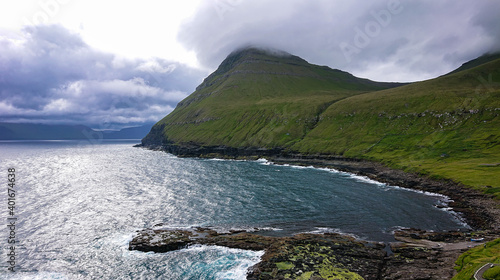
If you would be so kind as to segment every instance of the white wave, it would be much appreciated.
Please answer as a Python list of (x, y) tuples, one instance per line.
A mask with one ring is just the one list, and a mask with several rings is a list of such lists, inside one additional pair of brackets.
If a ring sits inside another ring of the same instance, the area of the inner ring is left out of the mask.
[(176, 224), (160, 224), (152, 227), (153, 229), (158, 230), (184, 230), (188, 231), (190, 230), (194, 230), (198, 228), (204, 228), (207, 227), (201, 224), (194, 224), (188, 225), (182, 224), (184, 225)]
[(411, 229), (409, 227), (399, 226), (394, 226), (389, 229), (385, 229), (384, 232), (389, 233), (392, 235), (394, 235), (396, 231), (403, 230)]
[(213, 227), (208, 227), (208, 228), (216, 231), (219, 233), (229, 233), (232, 231), (241, 231), (250, 232), (269, 231), (281, 231), (284, 229), (272, 227), (255, 227), (247, 226), (249, 227), (244, 226), (240, 227), (223, 227), (215, 226)]
[[(380, 186), (383, 186), (388, 185), (387, 184), (374, 180), (366, 176), (363, 176), (352, 173), (336, 170), (338, 169), (328, 168), (319, 168), (312, 166), (290, 165), (292, 164), (281, 164), (281, 166), (289, 167), (299, 169), (315, 169), (325, 171), (336, 174), (340, 174), (351, 178), (361, 182), (364, 182)], [(256, 162), (260, 162), (266, 165), (275, 164), (265, 159), (260, 159)]]
[(348, 174), (348, 176), (358, 181), (363, 182), (364, 182), (380, 186), (386, 186), (387, 184), (374, 180), (366, 176), (356, 175), (357, 174), (348, 173), (344, 172), (344, 174)]
[(465, 219), (461, 214), (461, 213), (456, 212), (451, 208), (442, 208), (442, 210), (447, 212), (451, 214), (458, 224), (459, 224), (463, 227), (469, 230), (473, 228), (469, 225), (467, 223)]
[[(359, 175), (331, 168), (317, 168), (313, 166), (302, 166), (285, 164), (284, 166), (295, 168), (314, 168), (320, 170), (325, 171), (336, 174), (340, 174), (358, 181), (367, 183), (375, 185), (382, 187), (387, 187), (386, 191), (392, 189), (397, 189), (414, 192), (422, 194), (429, 196), (438, 197), (445, 201), (450, 202), (452, 201), (448, 196), (436, 193), (419, 190), (408, 188), (392, 185), (377, 181), (366, 176)], [(274, 164), (264, 159), (263, 159), (262, 160), (269, 164)]]
[(391, 185), (386, 185), (388, 184), (384, 185), (387, 186), (389, 188), (402, 190), (406, 191), (413, 192), (421, 194), (428, 196), (436, 197), (440, 197), (442, 201), (448, 202), (452, 202), (451, 198), (447, 196), (442, 194), (429, 192), (420, 190), (403, 187)]
[[(216, 273), (216, 279), (232, 280), (245, 279), (247, 274), (248, 269), (259, 262), (265, 251), (256, 251), (237, 249), (219, 246), (205, 245), (194, 245), (187, 248), (181, 250), (178, 252), (189, 252), (202, 253), (208, 251), (214, 250), (218, 251), (224, 255), (231, 255), (232, 257), (226, 260), (234, 264), (231, 268), (225, 271), (220, 271)], [(222, 261), (220, 260), (213, 260), (216, 262)], [(237, 256), (236, 258), (233, 256)]]
[(271, 165), (275, 164), (271, 162), (264, 158), (260, 158), (255, 161), (263, 165)]
[(120, 247), (128, 247), (129, 244), (132, 240), (137, 234), (138, 233), (134, 231), (134, 232), (121, 233), (117, 233), (109, 237), (105, 242), (108, 242), (112, 244), (116, 245)]
[(357, 239), (361, 239), (360, 237), (354, 234), (344, 232), (337, 228), (321, 227), (315, 227), (315, 230), (305, 232), (303, 233), (321, 234), (328, 233), (332, 233), (349, 236), (354, 238)]
[(312, 166), (308, 166), (292, 165), (283, 165), (286, 166), (297, 169), (313, 169), (316, 167)]
[(250, 229), (246, 230), (249, 232), (268, 231), (281, 231), (284, 229), (272, 227), (255, 227)]
[(226, 280), (237, 280), (246, 279), (247, 275), (248, 269), (259, 262), (260, 261), (260, 257), (259, 256), (259, 260), (249, 259), (241, 260), (239, 264), (233, 268), (227, 271), (219, 272), (216, 273), (216, 275), (217, 279)]

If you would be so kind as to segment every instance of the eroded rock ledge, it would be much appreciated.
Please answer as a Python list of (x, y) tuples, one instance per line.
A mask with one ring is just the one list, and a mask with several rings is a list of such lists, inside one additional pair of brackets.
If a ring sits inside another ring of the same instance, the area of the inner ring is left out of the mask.
[[(288, 237), (269, 237), (243, 231), (234, 231), (227, 233), (219, 233), (209, 228), (177, 229), (154, 228), (139, 231), (129, 244), (129, 250), (150, 251), (161, 253), (182, 249), (195, 244), (223, 246), (233, 248), (251, 250), (266, 250), (261, 262), (252, 267), (248, 272), (247, 279), (327, 279), (373, 279), (451, 279), (455, 273), (453, 269), (454, 263), (458, 256), (472, 246), (476, 246), (480, 244), (470, 241), (470, 233), (456, 232), (448, 232), (434, 233), (412, 229), (395, 232), (395, 238), (400, 241), (389, 244), (393, 254), (388, 255), (385, 249), (386, 245), (382, 243), (370, 242), (357, 240), (349, 236), (332, 233), (318, 234), (300, 234)], [(500, 233), (492, 231), (474, 235), (478, 237), (483, 237), (485, 241), (492, 240)]]

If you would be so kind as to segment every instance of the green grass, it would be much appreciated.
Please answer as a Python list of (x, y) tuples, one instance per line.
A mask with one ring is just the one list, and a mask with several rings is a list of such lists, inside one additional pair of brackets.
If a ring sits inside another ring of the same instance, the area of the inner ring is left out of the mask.
[(305, 280), (310, 279), (315, 273), (320, 275), (323, 279), (344, 279), (357, 280), (364, 279), (358, 274), (351, 271), (338, 262), (337, 261), (331, 247), (314, 244), (307, 244), (304, 246), (297, 246), (293, 247), (293, 251), (286, 251), (281, 253), (283, 253), (281, 257), (287, 260), (287, 261), (275, 263), (278, 270), (290, 270), (296, 266), (292, 263), (298, 260), (309, 260), (320, 257), (323, 261), (313, 267), (313, 270), (308, 271), (307, 267), (303, 267), (304, 272), (299, 274), (292, 275), (287, 273), (287, 276), (292, 279)]
[(156, 128), (162, 135), (149, 134), (144, 140), (153, 142), (158, 139), (179, 144), (192, 143), (209, 146), (284, 148), (292, 152), (307, 154), (330, 154), (379, 161), (391, 167), (427, 175), (437, 179), (450, 179), (472, 187), (500, 199), (500, 59), (488, 61), (497, 57), (484, 57), (464, 66), (461, 71), (430, 80), (397, 87), (393, 84), (379, 83), (357, 78), (348, 73), (310, 64), (300, 58), (292, 56), (272, 56), (254, 49), (231, 54), (213, 74), (206, 78), (196, 91), (180, 103), (176, 109), (157, 124)]
[(288, 270), (294, 267), (294, 265), (292, 263), (288, 262), (278, 262), (280, 263), (276, 263), (276, 267), (280, 270)]
[(203, 145), (224, 145), (232, 147), (289, 147), (301, 140), (317, 123), (321, 114), (331, 104), (339, 100), (358, 94), (394, 86), (384, 83), (379, 83), (357, 78), (348, 73), (319, 66), (312, 65), (297, 57), (274, 57), (255, 50), (249, 50), (229, 56), (214, 73), (206, 78), (198, 90), (181, 102), (173, 112), (158, 123), (167, 125), (163, 136), (176, 143), (193, 142)]
[[(459, 273), (453, 277), (453, 280), (467, 280), (472, 279), (475, 272), (484, 265), (488, 263), (495, 263), (500, 264), (500, 238), (493, 241), (486, 243), (486, 246), (481, 245), (471, 249), (461, 255), (456, 262), (456, 266), (455, 268)], [(499, 269), (497, 268), (493, 269), (489, 269), (484, 275), (485, 276), (496, 274), (498, 276)]]
[[(353, 96), (332, 104), (321, 116), (323, 120), (301, 141), (291, 147), (303, 153), (329, 153), (384, 162), (393, 167), (429, 175), (436, 178), (447, 178), (481, 190), (500, 198), (498, 190), (500, 186), (500, 93), (500, 59), (483, 66), (432, 80), (396, 88)], [(490, 76), (492, 84), (484, 86), (477, 77)]]
[(500, 279), (500, 266), (496, 266), (494, 267), (489, 269), (483, 274), (483, 278), (487, 279), (496, 280)]

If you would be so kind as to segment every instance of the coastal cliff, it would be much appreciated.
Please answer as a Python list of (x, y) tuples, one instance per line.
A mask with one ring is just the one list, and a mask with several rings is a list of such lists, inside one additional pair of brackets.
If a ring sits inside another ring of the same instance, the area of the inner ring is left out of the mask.
[(473, 227), (496, 229), (500, 227), (500, 93), (500, 60), (498, 55), (487, 55), (466, 63), (461, 67), (447, 75), (430, 80), (410, 84), (382, 83), (356, 77), (346, 72), (312, 64), (296, 56), (280, 51), (249, 48), (235, 51), (224, 60), (216, 71), (207, 77), (192, 94), (180, 102), (174, 111), (157, 123), (142, 141), (142, 146), (165, 151), (179, 156), (192, 157), (244, 158), (253, 159), (264, 157), (272, 161), (330, 167), (363, 175), (395, 185), (444, 194), (455, 200), (455, 210), (462, 212)]
[(469, 62), (450, 74), (430, 80), (408, 84), (382, 83), (359, 78), (343, 71), (310, 64), (298, 57), (282, 52), (250, 48), (235, 51), (224, 60), (216, 71), (207, 77), (193, 93), (178, 104), (174, 111), (154, 125), (150, 132), (142, 141), (142, 146), (164, 150), (180, 156), (210, 156), (229, 157), (294, 155), (307, 156), (324, 155), (382, 163), (388, 167), (426, 176), (432, 179), (445, 179), (473, 188), (486, 195), (500, 197), (500, 67), (498, 55), (485, 56)]
[[(195, 92), (179, 103), (175, 110), (156, 124), (142, 141), (142, 147), (165, 151), (181, 157), (194, 157), (240, 159), (252, 159), (265, 158), (276, 164), (290, 164), (332, 168), (366, 176), (381, 182), (428, 192), (444, 194), (452, 199), (450, 206), (462, 215), (473, 230), (485, 230), (490, 240), (497, 238), (500, 227), (500, 112), (500, 60), (498, 55), (488, 55), (469, 62), (449, 74), (430, 80), (408, 84), (376, 82), (356, 77), (346, 72), (310, 64), (298, 57), (282, 52), (251, 48), (236, 51), (229, 55), (214, 73), (207, 77)], [(453, 261), (470, 246), (444, 250), (425, 243), (427, 247), (415, 246), (393, 247), (394, 257), (381, 256), (373, 259), (376, 271), (363, 270), (364, 263), (340, 264), (333, 273), (345, 273), (352, 279), (408, 279), (421, 274), (422, 279), (448, 279), (454, 275)], [(315, 249), (303, 253), (302, 259), (311, 259), (322, 246), (324, 239), (346, 237), (318, 236), (297, 237), (270, 240), (250, 235), (222, 237), (216, 233), (219, 241), (200, 239), (197, 244), (215, 244), (239, 248), (238, 242), (227, 242), (227, 238), (247, 241), (259, 239), (263, 246), (249, 249), (265, 249), (269, 252), (276, 246), (286, 244), (295, 251), (305, 247)], [(265, 259), (249, 274), (248, 279), (284, 279), (288, 276), (304, 274), (304, 269), (293, 270), (298, 264), (286, 258), (298, 259), (292, 256), (281, 256), (277, 259)], [(131, 249), (161, 251), (157, 246), (149, 246), (143, 231), (131, 244)], [(330, 279), (319, 275), (320, 268), (312, 266), (306, 279)], [(365, 257), (379, 254), (382, 249), (374, 245), (359, 255)], [(351, 240), (339, 246), (344, 249), (354, 244), (359, 247), (358, 241)], [(464, 241), (471, 236), (460, 234), (458, 238)], [(433, 233), (439, 236), (449, 233)]]

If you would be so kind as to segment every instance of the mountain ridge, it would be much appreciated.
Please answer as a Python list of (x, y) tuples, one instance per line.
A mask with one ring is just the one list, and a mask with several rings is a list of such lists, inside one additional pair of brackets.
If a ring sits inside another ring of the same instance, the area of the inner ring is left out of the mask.
[[(206, 78), (195, 92), (180, 102), (174, 111), (158, 124), (178, 125), (201, 124), (218, 120), (223, 122), (233, 113), (243, 121), (248, 120), (248, 114), (254, 114), (255, 109), (259, 111), (265, 110), (266, 117), (279, 122), (293, 120), (298, 121), (292, 110), (298, 107), (298, 103), (304, 103), (304, 98), (309, 99), (310, 105), (303, 109), (309, 123), (327, 106), (336, 100), (358, 93), (403, 85), (398, 83), (380, 83), (356, 77), (346, 72), (310, 64), (304, 60), (295, 56), (283, 54), (279, 56), (270, 55), (267, 51), (251, 48), (234, 52), (225, 59), (217, 70)], [(272, 146), (273, 139), (261, 141), (254, 141), (250, 138), (249, 144), (255, 146)], [(232, 135), (227, 135), (226, 140), (219, 139), (222, 144), (232, 146), (239, 146), (238, 141), (231, 141)], [(215, 144), (216, 141), (204, 141), (200, 138), (187, 140), (205, 145)], [(251, 134), (258, 133), (258, 130), (264, 129), (265, 125), (261, 122)], [(235, 130), (240, 130), (237, 123), (226, 123)], [(154, 137), (146, 137), (145, 141), (152, 145)], [(299, 137), (304, 133), (294, 130), (292, 133)], [(280, 103), (279, 108), (274, 107), (275, 103)], [(243, 140), (244, 136), (239, 135), (238, 140)], [(279, 124), (280, 129), (284, 129), (283, 124)], [(285, 144), (286, 140), (282, 140), (279, 144)], [(277, 138), (276, 134), (268, 137)], [(302, 122), (301, 129), (306, 126)], [(177, 137), (174, 142), (181, 139)], [(242, 114), (247, 110), (247, 115)]]
[(152, 126), (148, 124), (141, 126), (126, 128), (116, 131), (102, 131), (96, 130), (84, 125), (54, 125), (44, 124), (22, 123), (0, 123), (0, 140), (75, 140), (88, 139), (92, 140), (107, 139), (141, 139), (149, 132)]
[[(192, 156), (202, 156), (208, 154), (242, 155), (280, 153), (303, 155), (326, 155), (382, 162), (389, 166), (438, 178), (451, 179), (493, 194), (500, 196), (500, 185), (495, 179), (500, 173), (497, 168), (482, 168), (500, 162), (500, 119), (500, 59), (480, 59), (459, 68), (450, 74), (425, 81), (407, 84), (381, 83), (359, 78), (343, 71), (310, 64), (304, 60), (290, 55), (275, 56), (254, 48), (232, 53), (215, 72), (208, 76), (195, 92), (179, 103), (175, 110), (155, 125), (142, 142), (144, 146), (162, 146), (177, 154), (187, 153)], [(464, 170), (473, 169), (475, 173), (468, 178)]]

